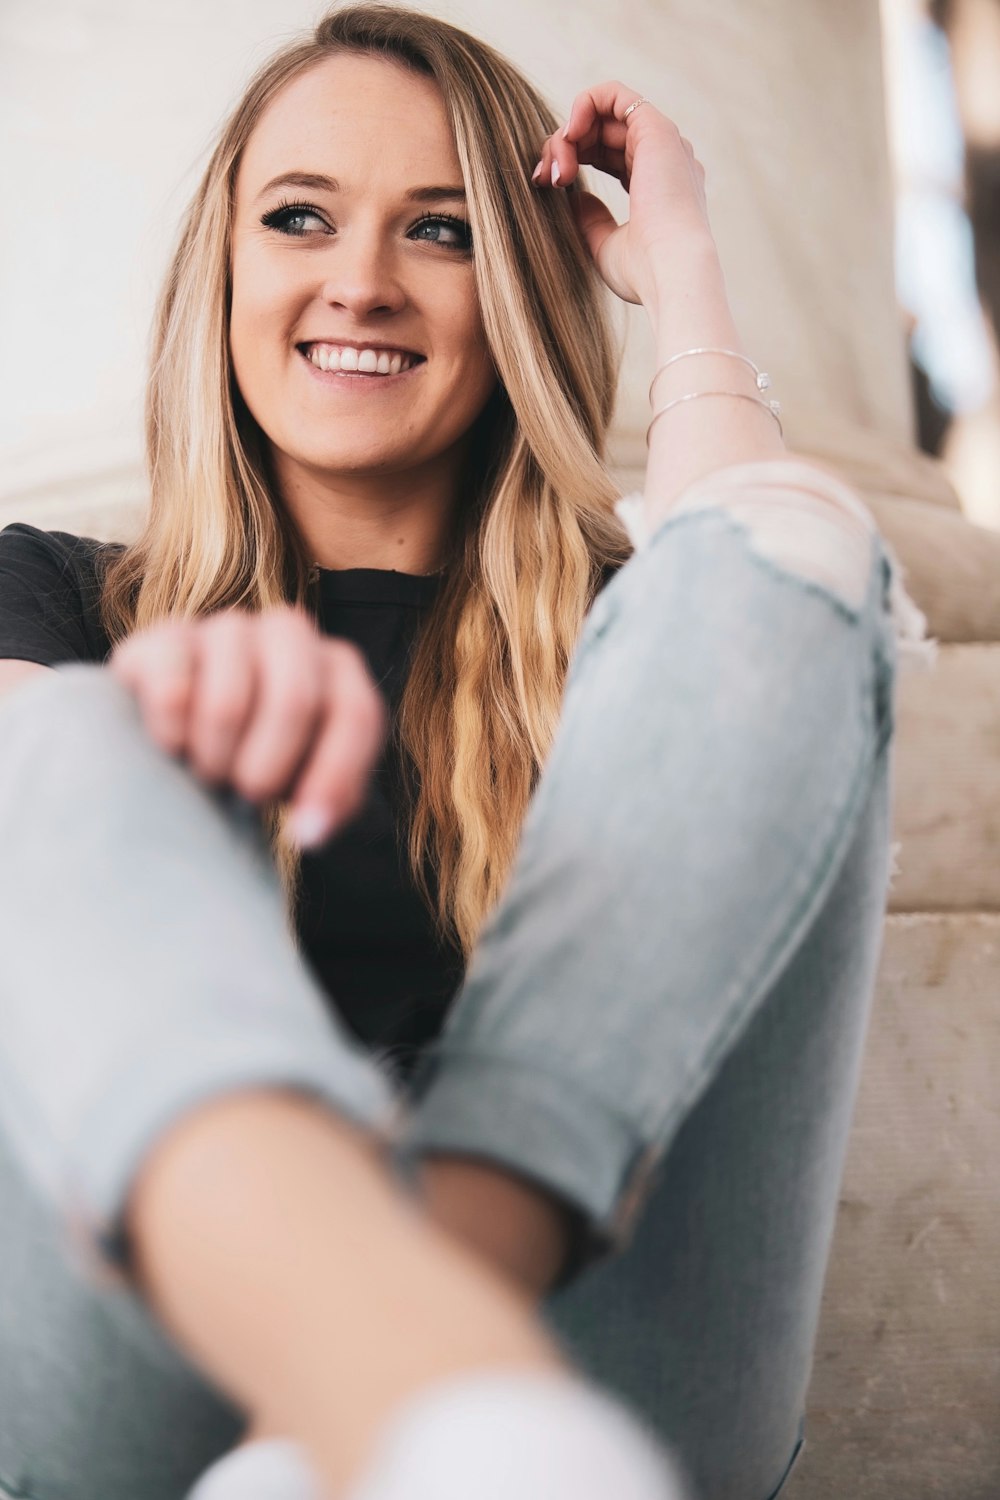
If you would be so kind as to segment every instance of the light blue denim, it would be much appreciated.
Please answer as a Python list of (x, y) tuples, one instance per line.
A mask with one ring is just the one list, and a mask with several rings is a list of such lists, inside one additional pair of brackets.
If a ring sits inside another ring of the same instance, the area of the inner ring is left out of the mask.
[(880, 945), (889, 872), (890, 758), (896, 654), (893, 559), (873, 529), (860, 604), (763, 554), (747, 524), (721, 503), (669, 517), (594, 603), (574, 657), (556, 741), (528, 813), (512, 877), (477, 949), (442, 1040), (427, 1054), (405, 1108), (387, 1077), (332, 1019), (286, 932), (277, 881), (256, 820), (236, 799), (211, 793), (146, 739), (130, 695), (99, 667), (68, 666), (0, 700), (0, 1182), (5, 1208), (0, 1268), (0, 1494), (35, 1500), (175, 1500), (240, 1433), (241, 1420), (172, 1347), (131, 1291), (94, 1271), (95, 1246), (113, 1255), (124, 1196), (143, 1153), (166, 1125), (199, 1098), (253, 1082), (302, 1087), (371, 1129), (396, 1131), (401, 1172), (413, 1154), (454, 1149), (504, 1162), (575, 1204), (591, 1228), (581, 1268), (542, 1308), (548, 1323), (594, 1379), (625, 1397), (664, 1439), (703, 1500), (772, 1500), (798, 1456), (819, 1308)]

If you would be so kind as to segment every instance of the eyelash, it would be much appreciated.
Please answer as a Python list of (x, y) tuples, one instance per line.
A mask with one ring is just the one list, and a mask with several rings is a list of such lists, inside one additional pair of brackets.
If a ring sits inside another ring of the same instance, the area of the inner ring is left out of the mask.
[[(262, 215), (260, 222), (266, 227), (290, 237), (304, 238), (313, 231), (302, 229), (291, 229), (287, 224), (288, 217), (295, 214), (323, 217), (312, 204), (283, 202), (279, 206)], [(411, 227), (411, 231), (427, 223), (444, 223), (461, 230), (466, 240), (466, 244), (442, 244), (442, 248), (458, 251), (471, 251), (471, 233), (468, 221), (456, 215), (447, 214), (425, 215)]]

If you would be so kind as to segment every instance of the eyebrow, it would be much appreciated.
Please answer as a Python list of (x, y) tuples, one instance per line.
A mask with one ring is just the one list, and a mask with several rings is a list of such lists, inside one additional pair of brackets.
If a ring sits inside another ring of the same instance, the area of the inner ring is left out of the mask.
[[(298, 171), (281, 174), (269, 181), (257, 196), (257, 203), (279, 187), (297, 187), (309, 190), (336, 193), (341, 191), (337, 180), (328, 176)], [(409, 201), (420, 203), (443, 201), (464, 201), (467, 195), (463, 186), (427, 186), (409, 190), (404, 196)]]

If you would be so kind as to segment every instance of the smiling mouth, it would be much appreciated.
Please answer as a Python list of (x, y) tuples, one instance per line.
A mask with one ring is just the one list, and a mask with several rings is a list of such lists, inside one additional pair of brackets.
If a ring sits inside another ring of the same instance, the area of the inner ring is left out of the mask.
[(379, 349), (358, 349), (354, 347), (320, 343), (297, 345), (298, 350), (317, 372), (347, 377), (384, 379), (404, 374), (425, 361), (425, 357), (407, 351)]

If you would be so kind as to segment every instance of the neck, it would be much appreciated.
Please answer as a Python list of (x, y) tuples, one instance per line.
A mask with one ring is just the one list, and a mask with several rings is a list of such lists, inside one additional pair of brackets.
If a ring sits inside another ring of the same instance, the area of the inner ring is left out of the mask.
[(442, 466), (384, 474), (332, 474), (276, 462), (277, 487), (315, 565), (328, 569), (373, 568), (428, 575), (442, 568), (447, 535), (459, 488), (454, 462), (444, 471)]

